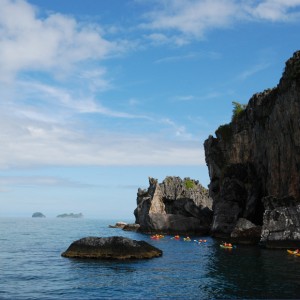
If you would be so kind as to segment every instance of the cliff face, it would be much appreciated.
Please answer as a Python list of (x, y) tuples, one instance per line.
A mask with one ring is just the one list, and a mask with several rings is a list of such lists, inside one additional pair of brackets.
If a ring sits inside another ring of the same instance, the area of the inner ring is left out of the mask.
[(208, 194), (208, 190), (201, 186), (197, 181), (186, 178), (183, 180), (178, 177), (168, 177), (160, 184), (155, 178), (149, 178), (149, 188), (146, 190), (139, 189), (137, 195), (137, 207), (134, 212), (136, 219), (136, 223), (140, 225), (140, 231), (150, 233), (158, 232), (163, 233), (187, 234), (198, 233), (204, 234), (209, 232), (212, 218), (212, 201)]
[(204, 142), (206, 161), (208, 166), (211, 183), (209, 189), (210, 195), (213, 199), (213, 208), (214, 212), (212, 228), (212, 233), (217, 236), (228, 236), (233, 230), (239, 218), (244, 218), (258, 225), (268, 224), (264, 211), (270, 211), (269, 207), (265, 208), (263, 198), (269, 196), (279, 199), (288, 197), (294, 200), (300, 199), (300, 51), (298, 51), (286, 63), (285, 71), (277, 87), (254, 95), (250, 100), (244, 111), (234, 117), (230, 124), (220, 126), (216, 133), (216, 139), (212, 135)]

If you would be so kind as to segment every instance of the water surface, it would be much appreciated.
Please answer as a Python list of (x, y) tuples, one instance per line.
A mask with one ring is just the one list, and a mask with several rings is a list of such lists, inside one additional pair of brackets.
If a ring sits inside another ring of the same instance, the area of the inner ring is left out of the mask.
[[(131, 232), (108, 228), (108, 224), (114, 224), (117, 220), (111, 221), (80, 219), (19, 219), (1, 218), (0, 226), (0, 299), (151, 299), (160, 298), (195, 299), (270, 298), (275, 299), (300, 297), (300, 258), (289, 255), (283, 250), (268, 250), (255, 247), (238, 247), (232, 250), (221, 249), (217, 240), (207, 237), (207, 242), (199, 245), (194, 242), (175, 241), (168, 236), (161, 240), (151, 240), (149, 236)], [(74, 240), (88, 236), (111, 236), (120, 235), (139, 240), (144, 240), (161, 249), (165, 252), (162, 257), (149, 260), (134, 260), (127, 262), (68, 259), (60, 256)], [(200, 239), (205, 237), (193, 237), (193, 239)]]

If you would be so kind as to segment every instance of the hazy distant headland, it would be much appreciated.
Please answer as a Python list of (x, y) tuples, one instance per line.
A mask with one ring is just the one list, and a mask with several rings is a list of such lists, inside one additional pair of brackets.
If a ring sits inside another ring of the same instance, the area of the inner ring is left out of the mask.
[(65, 213), (63, 214), (57, 215), (57, 218), (82, 218), (83, 216), (83, 214), (81, 213), (76, 214), (72, 213)]

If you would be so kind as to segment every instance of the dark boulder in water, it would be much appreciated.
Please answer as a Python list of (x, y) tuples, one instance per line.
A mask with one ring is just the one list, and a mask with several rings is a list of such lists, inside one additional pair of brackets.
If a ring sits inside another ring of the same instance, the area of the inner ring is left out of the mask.
[(162, 256), (162, 251), (149, 244), (144, 241), (138, 241), (123, 237), (117, 236), (111, 237), (89, 237), (83, 238), (72, 243), (66, 251), (61, 254), (63, 257), (74, 258), (81, 258), (104, 259), (116, 259), (120, 260), (129, 259), (142, 259), (149, 258), (158, 257)]

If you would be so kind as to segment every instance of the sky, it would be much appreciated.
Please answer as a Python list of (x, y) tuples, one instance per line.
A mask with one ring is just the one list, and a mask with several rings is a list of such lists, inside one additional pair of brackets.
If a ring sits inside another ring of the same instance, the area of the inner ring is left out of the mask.
[(0, 0), (0, 217), (31, 217), (33, 212), (40, 211), (50, 218), (62, 213), (82, 213), (88, 218), (134, 221), (133, 211), (136, 206), (137, 188), (147, 188), (149, 175), (161, 181), (167, 176), (191, 177), (206, 187), (210, 184), (203, 146), (204, 141), (221, 125), (230, 122), (233, 102), (247, 103), (253, 94), (277, 86), (287, 59), (300, 48), (300, 0), (63, 0)]

